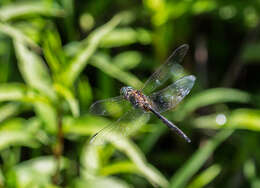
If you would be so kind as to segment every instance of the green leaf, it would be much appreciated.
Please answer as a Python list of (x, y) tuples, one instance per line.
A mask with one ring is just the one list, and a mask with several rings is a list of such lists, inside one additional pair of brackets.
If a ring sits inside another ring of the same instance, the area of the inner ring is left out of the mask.
[(10, 4), (7, 6), (3, 6), (0, 10), (0, 20), (5, 21), (12, 20), (10, 19), (18, 18), (26, 16), (36, 15), (41, 16), (39, 15), (50, 16), (56, 16), (61, 17), (59, 16), (64, 16), (64, 11), (58, 7), (58, 4), (53, 4), (45, 2), (47, 1), (43, 2), (39, 1), (40, 2), (34, 2), (30, 1), (32, 2), (22, 2)]
[(17, 41), (14, 41), (15, 48), (18, 59), (18, 65), (22, 75), (27, 84), (39, 91), (42, 95), (43, 94), (48, 97), (53, 101), (57, 100), (57, 98), (56, 94), (53, 89), (51, 77), (50, 76), (47, 68), (41, 58), (34, 53), (28, 49), (21, 43)]
[(221, 103), (232, 102), (245, 103), (249, 103), (251, 99), (251, 95), (249, 93), (235, 89), (225, 88), (216, 88), (212, 89), (209, 89), (193, 95), (184, 102), (178, 109), (175, 114), (177, 119), (181, 120), (187, 115), (198, 108), (214, 104)]
[(106, 35), (101, 41), (101, 42), (100, 46), (106, 48), (119, 47), (133, 44), (139, 42), (146, 45), (151, 43), (152, 41), (151, 33), (148, 31), (144, 29), (139, 29), (135, 30), (131, 28), (117, 28), (119, 29), (115, 29)]
[[(149, 164), (147, 162), (143, 154), (133, 142), (129, 139), (113, 132), (111, 132), (110, 136), (103, 138), (105, 139), (113, 144), (117, 149), (126, 154), (131, 161), (135, 164), (138, 170), (136, 173), (143, 176), (150, 182), (153, 184), (165, 187), (168, 185), (168, 181), (156, 168)], [(86, 118), (73, 119), (68, 117), (64, 119), (64, 133), (66, 134), (71, 133), (69, 134), (89, 135), (93, 135), (103, 127), (110, 123), (105, 118), (89, 116), (84, 117)], [(81, 160), (84, 167), (84, 172), (86, 177), (92, 177), (93, 175), (97, 175), (98, 171), (100, 167), (99, 158), (97, 151), (99, 148), (99, 146), (93, 145), (89, 145), (88, 146), (89, 142), (87, 142), (88, 147), (86, 147), (82, 153)], [(138, 120), (139, 124), (143, 124), (143, 121), (139, 121)], [(138, 124), (134, 126), (139, 126)]]
[(231, 113), (223, 114), (223, 113), (201, 116), (192, 121), (196, 127), (203, 128), (210, 128), (217, 129), (222, 128), (241, 129), (245, 129), (255, 131), (260, 131), (260, 112), (259, 110), (249, 109), (235, 109), (237, 110), (233, 110)]
[(79, 104), (81, 105), (81, 109), (86, 110), (88, 110), (88, 108), (90, 104), (91, 103), (93, 98), (92, 89), (90, 84), (87, 78), (88, 77), (82, 76), (84, 77), (81, 77), (78, 83), (77, 91), (79, 100), (80, 101)]
[(86, 179), (80, 178), (82, 179), (77, 179), (74, 182), (72, 187), (79, 188), (101, 188), (105, 187), (110, 188), (110, 187), (117, 188), (129, 188), (133, 187), (131, 186), (119, 179), (114, 177), (96, 177), (94, 178), (90, 178)]
[(170, 183), (172, 188), (180, 188), (185, 187), (188, 182), (191, 178), (203, 165), (207, 160), (213, 153), (218, 146), (230, 136), (233, 132), (232, 130), (221, 130), (215, 137), (211, 139), (202, 147), (197, 150), (191, 157), (175, 174), (171, 179)]
[(249, 180), (254, 180), (252, 179), (256, 178), (256, 167), (253, 160), (248, 159), (245, 163), (244, 165), (244, 169), (243, 169), (245, 177)]
[[(22, 109), (21, 104), (17, 103), (12, 102), (14, 103), (9, 103), (4, 105), (0, 107), (0, 122), (1, 122), (8, 118), (18, 114), (21, 110)], [(1, 92), (0, 94), (1, 96)]]
[(131, 28), (117, 28), (119, 29), (115, 29), (109, 33), (105, 35), (105, 36), (101, 41), (100, 46), (103, 47), (109, 48), (114, 47), (118, 47), (132, 44), (136, 42), (137, 40), (137, 34), (135, 30)]
[(57, 127), (57, 112), (56, 108), (48, 103), (43, 102), (39, 101), (34, 104), (34, 109), (38, 117), (40, 118), (44, 125), (47, 131), (47, 132), (52, 133), (56, 133)]
[[(57, 166), (57, 162), (53, 156), (43, 156), (45, 157), (40, 157), (25, 161), (15, 166), (8, 172), (8, 176), (10, 176), (15, 173), (16, 180), (19, 187), (47, 187), (50, 183), (51, 185), (51, 179), (52, 175), (56, 172)], [(64, 158), (62, 158), (60, 165), (60, 169), (64, 169), (68, 167), (68, 160)]]
[(167, 187), (169, 184), (166, 178), (154, 167), (146, 161), (145, 157), (139, 148), (132, 142), (129, 139), (125, 138), (120, 138), (120, 136), (119, 135), (115, 136), (119, 139), (113, 140), (115, 139), (110, 140), (110, 141), (117, 149), (126, 154), (129, 158), (135, 164), (139, 171), (150, 183), (161, 186), (162, 187)]
[(22, 119), (14, 119), (10, 120), (0, 124), (1, 125), (0, 134), (0, 150), (2, 150), (11, 146), (20, 146), (35, 147), (39, 146), (39, 145), (34, 136), (32, 132), (28, 129), (29, 130), (24, 129), (24, 128), (27, 123), (29, 127), (30, 125), (31, 121), (26, 121)]
[(87, 46), (83, 47), (70, 62), (68, 66), (65, 69), (62, 75), (61, 76), (62, 81), (63, 79), (63, 83), (67, 84), (69, 86), (73, 83), (82, 71), (86, 65), (91, 56), (92, 56), (98, 47), (99, 44), (101, 40), (106, 34), (110, 32), (119, 24), (122, 19), (121, 14), (114, 16), (109, 22), (92, 32), (88, 38), (86, 39), (87, 41)]
[(22, 131), (1, 131), (0, 134), (0, 150), (2, 150), (11, 146), (19, 146), (36, 147), (37, 145), (33, 137), (27, 133), (25, 133)]
[(45, 33), (43, 37), (44, 37), (43, 43), (43, 47), (44, 57), (45, 57), (48, 64), (53, 73), (57, 74), (61, 71), (62, 71), (61, 67), (65, 66), (65, 65), (67, 62), (67, 60), (65, 56), (65, 53), (63, 52), (61, 40), (60, 36), (56, 29), (57, 28), (50, 27)]
[(227, 127), (236, 128), (247, 129), (256, 131), (260, 131), (260, 110), (248, 109), (237, 109), (233, 111), (228, 119), (228, 122), (229, 126)]
[(200, 1), (195, 1), (197, 2), (193, 3), (192, 8), (192, 12), (195, 14), (201, 14), (215, 10), (217, 7), (217, 3), (213, 0), (198, 0)]
[(55, 84), (54, 85), (54, 86), (57, 92), (58, 93), (66, 99), (69, 104), (71, 110), (73, 115), (76, 117), (80, 116), (79, 115), (79, 105), (77, 100), (74, 96), (74, 95), (71, 90), (67, 88), (67, 87), (57, 83)]
[(191, 182), (187, 188), (200, 188), (204, 187), (212, 181), (218, 176), (221, 171), (221, 167), (218, 165), (213, 165), (211, 166), (202, 172)]
[(15, 83), (10, 83), (8, 84), (1, 84), (0, 87), (0, 102), (5, 101), (17, 101), (21, 100), (26, 99), (27, 95), (27, 90), (25, 86), (26, 85)]
[(63, 120), (63, 130), (65, 134), (75, 134), (84, 136), (88, 135), (92, 135), (99, 131), (101, 128), (110, 123), (110, 121), (105, 118), (97, 116), (92, 116), (88, 115), (86, 116), (82, 116), (79, 118), (73, 118), (70, 116), (65, 117)]
[(127, 70), (131, 69), (137, 66), (142, 60), (142, 56), (140, 52), (134, 51), (125, 51), (127, 52), (123, 52), (113, 58), (113, 64), (120, 68), (120, 69)]
[(23, 33), (23, 32), (16, 28), (6, 23), (0, 23), (0, 32), (1, 32), (11, 37), (13, 40), (22, 42), (22, 43), (26, 44), (34, 49), (38, 51), (40, 51), (40, 48), (37, 43), (36, 43), (30, 38)]
[(0, 186), (3, 187), (4, 187), (4, 183), (5, 179), (2, 169), (0, 169)]
[(133, 86), (135, 88), (142, 88), (143, 84), (139, 79), (130, 73), (124, 71), (119, 68), (111, 63), (109, 57), (104, 54), (100, 53), (98, 53), (92, 57), (91, 65), (95, 66), (96, 67), (104, 72), (110, 76), (126, 84), (127, 85)]
[(100, 174), (106, 176), (115, 174), (124, 173), (135, 173), (139, 171), (135, 164), (131, 163), (133, 162), (127, 161), (121, 161), (119, 162), (113, 163), (108, 165), (104, 167), (100, 170)]

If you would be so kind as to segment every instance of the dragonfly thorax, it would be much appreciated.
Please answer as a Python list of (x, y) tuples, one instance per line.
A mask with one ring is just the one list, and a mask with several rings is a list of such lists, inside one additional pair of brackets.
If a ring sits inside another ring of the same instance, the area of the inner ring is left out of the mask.
[(121, 95), (127, 100), (136, 108), (140, 108), (146, 111), (150, 111), (151, 104), (150, 103), (147, 96), (144, 95), (141, 91), (133, 89), (132, 87), (122, 87), (120, 91)]

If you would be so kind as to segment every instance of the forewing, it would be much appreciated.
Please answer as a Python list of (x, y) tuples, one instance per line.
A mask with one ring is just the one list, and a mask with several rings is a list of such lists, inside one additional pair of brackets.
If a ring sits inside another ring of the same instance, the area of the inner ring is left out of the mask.
[(145, 112), (140, 109), (131, 109), (122, 116), (117, 121), (110, 124), (105, 127), (98, 132), (91, 138), (90, 143), (90, 144), (95, 145), (101, 145), (105, 143), (107, 142), (105, 141), (112, 142), (119, 141), (122, 136), (127, 136), (129, 135), (138, 129), (145, 123), (149, 120), (150, 114)]
[(117, 113), (123, 112), (129, 109), (130, 105), (129, 102), (124, 99), (123, 98), (122, 96), (118, 96), (118, 97), (111, 98), (97, 101), (90, 106), (89, 111), (89, 112), (93, 114), (98, 115), (110, 116)]
[(185, 96), (189, 93), (193, 86), (196, 78), (192, 75), (188, 75), (190, 76), (185, 76), (175, 82), (167, 87), (155, 93), (154, 93), (150, 96), (149, 96), (152, 101), (153, 105), (153, 108), (160, 113), (175, 107)]
[(149, 94), (166, 81), (172, 76), (178, 76), (178, 75), (182, 70), (183, 69), (181, 65), (178, 64), (183, 60), (183, 59), (187, 52), (189, 47), (187, 44), (184, 44), (177, 48), (170, 56), (163, 65), (160, 66), (151, 76), (146, 82), (144, 85), (143, 89), (141, 91), (145, 94)]

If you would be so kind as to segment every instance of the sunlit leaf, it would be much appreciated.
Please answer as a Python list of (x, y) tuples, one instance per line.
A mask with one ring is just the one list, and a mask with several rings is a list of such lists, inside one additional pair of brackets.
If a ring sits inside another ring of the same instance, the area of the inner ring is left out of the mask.
[(113, 163), (109, 165), (105, 166), (101, 169), (100, 174), (105, 176), (121, 173), (138, 173), (139, 170), (138, 169), (136, 166), (136, 165), (129, 161), (120, 161), (122, 162)]
[(235, 110), (231, 113), (229, 119), (228, 117), (228, 122), (229, 126), (227, 127), (246, 129), (259, 131), (260, 129), (260, 112), (259, 110), (249, 109), (239, 109)]
[[(164, 187), (168, 185), (167, 179), (154, 167), (145, 161), (145, 157), (135, 144), (125, 137), (111, 132), (110, 136), (106, 137), (105, 139), (113, 144), (117, 149), (126, 154), (131, 161), (135, 164), (138, 170), (136, 173), (140, 174), (146, 178), (150, 183)], [(83, 119), (74, 121), (74, 120), (69, 118), (66, 120), (64, 120), (64, 131), (67, 133), (94, 135), (102, 126), (108, 125), (104, 122), (105, 118), (99, 118), (95, 117), (87, 116), (85, 122)], [(89, 145), (83, 153), (82, 159), (81, 159), (87, 172), (87, 177), (92, 176), (98, 172), (100, 165), (98, 161), (97, 150), (99, 146), (93, 145)]]
[(142, 55), (139, 52), (135, 51), (127, 51), (122, 53), (121, 53), (113, 58), (113, 64), (114, 64), (118, 67), (124, 70), (126, 70), (131, 69), (135, 67), (140, 63), (142, 59)]
[(211, 139), (202, 147), (197, 150), (191, 157), (174, 175), (171, 179), (171, 186), (169, 187), (176, 188), (181, 188), (186, 186), (186, 185), (194, 174), (202, 167), (205, 162), (212, 154), (218, 146), (230, 136), (233, 132), (232, 130), (221, 130), (215, 137)]
[(18, 65), (22, 75), (27, 84), (34, 88), (38, 90), (43, 94), (44, 94), (53, 100), (56, 100), (56, 95), (53, 89), (52, 85), (52, 81), (47, 68), (41, 58), (27, 48), (21, 43), (17, 41), (14, 41), (15, 47), (19, 62)]
[(153, 166), (147, 162), (144, 155), (143, 154), (135, 144), (128, 139), (124, 137), (120, 138), (120, 135), (115, 135), (116, 139), (113, 139), (109, 140), (117, 149), (126, 154), (129, 158), (136, 166), (141, 174), (151, 183), (155, 185), (158, 185), (162, 187), (167, 187), (169, 184), (166, 178)]
[(78, 115), (79, 117), (79, 107), (77, 99), (75, 98), (73, 94), (69, 89), (64, 86), (60, 84), (56, 83), (54, 86), (57, 92), (58, 93), (66, 99), (69, 104), (71, 110), (73, 115), (77, 117)]
[(221, 170), (221, 167), (218, 165), (212, 165), (201, 173), (189, 184), (187, 188), (200, 188), (204, 187), (216, 178), (216, 176), (218, 176)]
[(29, 134), (22, 131), (1, 131), (0, 134), (0, 150), (2, 150), (8, 147), (13, 146), (19, 146), (36, 147), (37, 145), (37, 144), (34, 139), (32, 135)]
[(134, 43), (138, 43), (139, 42), (143, 44), (147, 44), (151, 43), (151, 35), (147, 30), (143, 29), (135, 30), (131, 28), (122, 28), (118, 29), (115, 29), (106, 35), (101, 41), (100, 46), (106, 48), (118, 47), (123, 46), (130, 45)]
[(47, 131), (51, 133), (55, 133), (57, 129), (57, 109), (56, 109), (51, 105), (47, 103), (39, 101), (34, 104), (34, 109), (37, 115), (42, 121), (43, 122), (45, 127)]
[(62, 75), (62, 80), (64, 80), (64, 84), (65, 83), (70, 86), (75, 80), (84, 68), (86, 65), (89, 59), (97, 49), (99, 44), (101, 40), (105, 35), (113, 30), (120, 22), (122, 18), (121, 18), (120, 14), (115, 16), (114, 16), (108, 23), (93, 31), (87, 39), (87, 45), (77, 53), (75, 57), (71, 60), (70, 64), (66, 67)]
[[(34, 186), (40, 187), (38, 186), (46, 187), (50, 185), (51, 183), (51, 178), (52, 176), (55, 172), (57, 168), (57, 163), (54, 158), (53, 156), (43, 156), (45, 157), (40, 157), (25, 161), (17, 165), (12, 169), (11, 168), (8, 175), (10, 176), (13, 172), (15, 174), (17, 183), (21, 187), (36, 187)], [(68, 162), (69, 161), (64, 158), (62, 158), (60, 168), (63, 169), (67, 167), (68, 166)]]
[(6, 119), (10, 117), (18, 114), (21, 110), (21, 104), (17, 103), (9, 103), (7, 104), (6, 104), (0, 107), (0, 122), (1, 122)]
[(215, 88), (213, 89), (209, 89), (193, 95), (189, 98), (179, 107), (177, 112), (175, 114), (177, 119), (181, 120), (182, 119), (188, 114), (197, 109), (201, 107), (202, 107), (214, 104), (230, 102), (245, 103), (249, 103), (251, 99), (251, 97), (249, 93), (235, 89), (225, 88)]
[(135, 76), (130, 73), (124, 71), (119, 68), (111, 63), (110, 59), (104, 54), (99, 53), (99, 54), (94, 55), (92, 58), (91, 65), (92, 65), (98, 68), (110, 76), (128, 85), (132, 86), (136, 88), (141, 88), (143, 85), (143, 83)]
[(242, 109), (237, 109), (232, 111), (232, 112), (225, 114), (222, 113), (216, 114), (207, 115), (196, 118), (193, 122), (196, 127), (202, 128), (219, 129), (223, 127), (225, 128), (238, 129), (246, 129), (254, 131), (260, 131), (260, 112), (259, 110), (249, 109), (244, 109), (240, 108)]
[(7, 84), (1, 84), (0, 87), (0, 101), (11, 101), (22, 100), (26, 98), (27, 94), (26, 86), (22, 84), (14, 83), (10, 84), (11, 83)]
[(208, 12), (213, 10), (217, 8), (217, 3), (213, 0), (201, 0), (197, 1), (193, 4), (192, 8), (192, 12), (195, 14), (200, 14)]
[(88, 135), (92, 135), (99, 131), (101, 128), (110, 123), (110, 121), (102, 117), (91, 116), (87, 115), (89, 116), (82, 116), (79, 118), (65, 117), (63, 123), (64, 133), (67, 134)]
[(91, 86), (87, 78), (85, 77), (81, 77), (81, 78), (78, 83), (78, 90), (79, 104), (80, 104), (82, 109), (84, 110), (82, 111), (87, 110), (89, 109), (87, 107), (89, 106), (90, 102), (92, 102), (93, 97), (92, 90)]
[(38, 50), (39, 52), (40, 50), (40, 48), (37, 43), (36, 43), (30, 38), (23, 33), (23, 32), (16, 28), (6, 23), (0, 23), (0, 32), (2, 32), (7, 35), (11, 37), (14, 40), (19, 41), (25, 44), (26, 44), (34, 49)]
[[(39, 146), (38, 142), (37, 142), (34, 134), (35, 130), (33, 130), (33, 125), (36, 129), (35, 125), (38, 126), (34, 124), (35, 122), (28, 120), (24, 120), (20, 118), (21, 119), (12, 119), (8, 121), (6, 121), (0, 124), (0, 150), (2, 150), (11, 146), (20, 146), (35, 147)], [(23, 126), (27, 125), (27, 127), (26, 128)]]
[(65, 65), (66, 61), (65, 55), (62, 48), (62, 45), (60, 37), (56, 29), (50, 28), (45, 33), (43, 43), (43, 49), (44, 55), (48, 64), (53, 72), (53, 73), (57, 74), (60, 70), (61, 72), (60, 67), (61, 67)]
[(73, 187), (80, 188), (98, 188), (104, 187), (111, 188), (109, 187), (118, 188), (129, 188), (133, 187), (129, 185), (121, 180), (114, 177), (96, 177), (98, 178), (86, 179), (78, 179), (74, 182)]
[(12, 4), (7, 5), (9, 6), (3, 6), (0, 10), (0, 20), (5, 21), (7, 21), (11, 19), (27, 16), (33, 15), (56, 16), (62, 16), (64, 15), (64, 11), (58, 7), (58, 4), (53, 4), (45, 2), (40, 1), (38, 2), (23, 2)]

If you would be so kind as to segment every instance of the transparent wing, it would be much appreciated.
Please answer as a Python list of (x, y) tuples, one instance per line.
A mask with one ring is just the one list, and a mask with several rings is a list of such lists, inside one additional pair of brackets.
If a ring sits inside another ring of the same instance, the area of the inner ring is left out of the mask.
[(175, 76), (179, 74), (180, 71), (182, 71), (182, 66), (177, 63), (180, 63), (182, 61), (188, 50), (189, 46), (186, 44), (184, 44), (177, 48), (172, 54), (166, 61), (166, 62), (157, 69), (146, 82), (144, 85), (143, 89), (141, 91), (145, 94), (149, 94), (153, 91), (159, 86), (161, 85), (166, 81), (172, 76), (175, 75)]
[(129, 135), (138, 129), (145, 123), (149, 120), (150, 114), (145, 112), (140, 109), (131, 109), (122, 116), (117, 121), (110, 124), (105, 127), (98, 132), (91, 138), (90, 143), (93, 145), (99, 145), (103, 144), (107, 141), (111, 142), (115, 142), (123, 136), (127, 136)]
[(152, 100), (154, 109), (158, 112), (161, 113), (165, 111), (175, 107), (185, 96), (189, 93), (193, 86), (196, 78), (192, 75), (188, 75), (190, 76), (185, 76), (175, 82), (167, 87), (159, 91), (154, 93), (150, 96), (148, 97)]
[(122, 96), (118, 96), (118, 97), (111, 98), (97, 101), (90, 106), (89, 111), (91, 113), (96, 115), (100, 115), (109, 116), (119, 112), (129, 110), (130, 105), (129, 102), (124, 99), (123, 98)]

